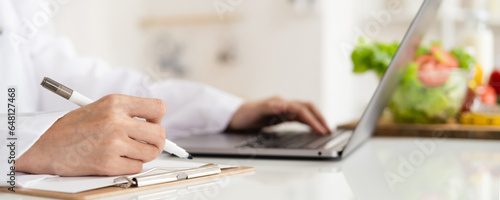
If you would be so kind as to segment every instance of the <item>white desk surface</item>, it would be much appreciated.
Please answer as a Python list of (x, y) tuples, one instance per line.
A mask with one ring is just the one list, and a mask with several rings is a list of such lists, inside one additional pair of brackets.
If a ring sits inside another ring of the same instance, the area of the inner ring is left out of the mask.
[[(249, 175), (242, 175), (196, 185), (183, 185), (157, 190), (112, 197), (107, 199), (135, 199), (139, 200), (152, 199), (231, 199), (270, 199), (274, 200), (331, 199), (407, 199), (415, 200), (426, 199), (438, 200), (459, 199), (499, 199), (500, 154), (500, 141), (482, 140), (446, 139), (414, 138), (373, 138), (356, 151), (340, 161), (279, 160), (246, 158), (194, 158), (199, 161), (226, 164), (236, 164), (255, 167), (256, 173)], [(36, 197), (17, 195), (10, 193), (0, 193), (0, 199), (46, 199)], [(388, 177), (393, 180), (394, 190), (390, 189)], [(418, 146), (417, 142), (427, 142), (424, 148)]]

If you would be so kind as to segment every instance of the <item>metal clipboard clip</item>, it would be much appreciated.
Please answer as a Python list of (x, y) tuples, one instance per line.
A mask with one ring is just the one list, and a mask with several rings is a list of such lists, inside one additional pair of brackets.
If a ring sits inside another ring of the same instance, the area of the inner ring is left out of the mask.
[[(124, 176), (114, 179), (114, 183), (117, 183), (117, 186), (125, 188), (134, 187), (139, 187), (157, 184), (162, 183), (171, 182), (186, 179), (193, 178), (221, 173), (221, 170), (219, 166), (211, 163), (199, 167), (183, 169), (167, 167), (155, 167), (141, 173), (129, 176)], [(158, 171), (168, 171), (163, 173), (153, 173)], [(176, 169), (173, 172), (172, 169)]]

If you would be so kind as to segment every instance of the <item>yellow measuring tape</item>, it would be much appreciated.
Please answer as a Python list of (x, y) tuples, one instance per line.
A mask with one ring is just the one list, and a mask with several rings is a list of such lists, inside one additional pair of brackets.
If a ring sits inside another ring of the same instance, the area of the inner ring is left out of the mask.
[(471, 112), (473, 113), (465, 113), (461, 114), (460, 119), (461, 124), (470, 125), (500, 125), (500, 113), (492, 114), (494, 113), (477, 113)]

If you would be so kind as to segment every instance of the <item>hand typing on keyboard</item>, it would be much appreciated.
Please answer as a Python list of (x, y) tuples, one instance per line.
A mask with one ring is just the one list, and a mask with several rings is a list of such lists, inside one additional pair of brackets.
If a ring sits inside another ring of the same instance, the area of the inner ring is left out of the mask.
[(257, 130), (267, 126), (271, 126), (277, 124), (288, 121), (296, 121), (304, 123), (310, 126), (314, 132), (321, 134), (326, 134), (331, 132), (321, 113), (318, 110), (312, 103), (306, 102), (285, 100), (279, 97), (274, 97), (257, 101), (248, 102), (242, 105), (234, 114), (226, 130)]

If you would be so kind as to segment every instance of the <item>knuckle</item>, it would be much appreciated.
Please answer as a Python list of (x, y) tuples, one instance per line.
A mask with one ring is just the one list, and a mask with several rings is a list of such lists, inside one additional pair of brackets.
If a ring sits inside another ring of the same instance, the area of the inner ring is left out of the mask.
[(158, 155), (161, 154), (162, 150), (163, 152), (163, 148), (165, 145), (165, 139), (161, 139), (163, 140), (160, 140), (158, 145), (160, 145), (158, 147), (159, 151)]
[(167, 108), (166, 104), (163, 100), (159, 99), (154, 99), (154, 102), (155, 104), (164, 116), (165, 112), (166, 114)]
[(164, 129), (163, 125), (159, 124), (152, 124), (152, 131), (155, 133), (165, 133), (165, 127)]
[(152, 145), (149, 145), (151, 146), (147, 148), (144, 153), (143, 161), (145, 162), (149, 162), (155, 159), (159, 154), (158, 152), (160, 152), (157, 147), (156, 147)]
[(308, 114), (308, 109), (306, 107), (302, 106), (303, 107), (300, 107), (299, 111), (299, 115), (303, 116)]
[(304, 105), (308, 107), (315, 107), (313, 106), (315, 105), (310, 102), (303, 102)]
[(269, 99), (272, 101), (280, 102), (284, 100), (281, 96), (277, 95), (274, 96)]
[(107, 132), (115, 132), (120, 131), (121, 127), (123, 127), (123, 122), (116, 117), (116, 116), (111, 113), (106, 113), (98, 122), (98, 123), (97, 127), (101, 130)]
[(102, 113), (102, 117), (100, 121), (104, 123), (114, 123), (119, 120), (116, 119), (116, 117), (113, 113), (105, 112), (106, 113)]
[(157, 132), (159, 137), (161, 137), (158, 139), (165, 139), (166, 137), (166, 133), (165, 128), (161, 125), (157, 125), (158, 129)]
[(271, 97), (268, 101), (267, 99), (266, 105), (267, 107), (272, 109), (281, 108), (283, 109), (283, 105), (284, 106), (286, 105), (286, 101), (282, 98), (279, 96), (273, 96), (275, 97)]
[(118, 137), (114, 136), (116, 137), (110, 136), (112, 137), (108, 137), (108, 139), (104, 141), (104, 144), (103, 144), (106, 149), (109, 150), (113, 151), (113, 150), (121, 148), (124, 146), (124, 142)]
[(123, 100), (123, 96), (125, 95), (115, 94), (109, 94), (111, 95), (107, 95), (101, 99), (103, 99), (103, 101), (109, 109), (115, 109), (120, 106)]

